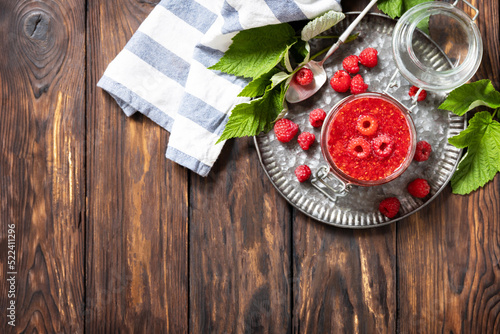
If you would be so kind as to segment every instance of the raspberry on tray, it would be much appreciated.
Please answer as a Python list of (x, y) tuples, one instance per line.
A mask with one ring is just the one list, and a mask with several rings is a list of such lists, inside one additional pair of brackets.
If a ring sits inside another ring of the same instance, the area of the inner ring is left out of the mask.
[(430, 192), (430, 187), (426, 179), (418, 178), (408, 184), (407, 189), (410, 194), (415, 197), (419, 198), (423, 198), (427, 196)]
[(348, 72), (352, 74), (354, 74), (358, 73), (360, 69), (359, 66), (359, 57), (355, 55), (350, 55), (343, 60), (342, 65), (344, 69)]
[(295, 174), (299, 182), (301, 182), (301, 183), (306, 181), (310, 178), (311, 174), (311, 172), (310, 168), (306, 165), (299, 165), (295, 170)]
[[(417, 101), (420, 102), (426, 99), (427, 95), (427, 92), (424, 90), (422, 90), (419, 94), (417, 98)], [(410, 97), (414, 97), (418, 91), (419, 89), (418, 87), (414, 86), (412, 86), (409, 91), (409, 95)]]
[(420, 162), (428, 160), (432, 152), (432, 148), (430, 144), (428, 142), (424, 141), (418, 141), (416, 145), (416, 149), (414, 159), (415, 161)]
[(389, 218), (394, 218), (397, 214), (399, 212), (400, 206), (400, 201), (395, 197), (389, 197), (380, 202), (379, 207), (379, 211), (384, 215)]
[(351, 83), (350, 90), (352, 94), (360, 94), (366, 92), (368, 88), (368, 86), (364, 81), (361, 75), (357, 74), (351, 81)]
[(297, 124), (292, 121), (288, 119), (281, 119), (276, 122), (274, 126), (274, 130), (276, 137), (279, 141), (284, 143), (288, 142), (293, 139), (298, 132), (299, 129)]
[(378, 52), (376, 49), (372, 48), (366, 48), (361, 52), (359, 56), (360, 62), (362, 65), (371, 68), (377, 66), (378, 62), (378, 57), (377, 59)]
[(323, 125), (324, 120), (326, 117), (326, 113), (323, 109), (319, 108), (317, 108), (310, 112), (309, 119), (310, 124), (315, 128), (320, 127)]
[(300, 146), (303, 150), (308, 150), (315, 140), (315, 135), (311, 133), (307, 132), (304, 132), (299, 135), (297, 140)]
[(343, 70), (338, 70), (330, 80), (330, 84), (333, 89), (337, 92), (342, 93), (344, 93), (348, 91), (351, 85), (351, 78), (349, 74), (345, 71)]

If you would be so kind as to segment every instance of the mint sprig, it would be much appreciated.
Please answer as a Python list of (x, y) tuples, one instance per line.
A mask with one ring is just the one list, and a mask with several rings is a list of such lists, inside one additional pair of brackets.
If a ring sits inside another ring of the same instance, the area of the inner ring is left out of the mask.
[(285, 95), (289, 85), (290, 79), (298, 69), (311, 59), (309, 40), (329, 29), (345, 17), (343, 13), (329, 11), (309, 22), (298, 33), (287, 23), (265, 26), (242, 31), (235, 35), (229, 48), (218, 62), (208, 69), (217, 70), (230, 74), (253, 79), (237, 96), (253, 98), (250, 102), (236, 105), (233, 109), (222, 135), (217, 142), (236, 137), (253, 136), (270, 130), (275, 120), (283, 115), (282, 111), (286, 110)]
[(484, 106), (496, 109), (493, 114), (487, 111), (481, 111), (475, 114), (469, 122), (468, 128), (462, 131), (459, 135), (449, 138), (449, 143), (458, 148), (467, 148), (467, 151), (459, 163), (457, 170), (452, 177), (451, 182), (453, 193), (464, 195), (476, 190), (492, 180), (498, 171), (500, 173), (500, 123), (493, 118), (500, 109), (500, 92), (496, 91), (489, 80), (481, 80), (476, 82), (463, 85), (451, 92), (446, 100), (440, 105), (439, 109), (449, 110), (458, 115), (462, 115), (478, 106)]

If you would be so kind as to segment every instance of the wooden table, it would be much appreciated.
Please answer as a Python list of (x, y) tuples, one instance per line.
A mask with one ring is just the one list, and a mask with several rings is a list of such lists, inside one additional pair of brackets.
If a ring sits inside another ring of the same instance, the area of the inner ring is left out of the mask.
[[(360, 333), (500, 333), (500, 176), (469, 196), (452, 195), (449, 185), (432, 203), (409, 218), (389, 226), (367, 230), (345, 230), (318, 223), (291, 207), (275, 190), (259, 164), (252, 139), (229, 140), (209, 177), (202, 178), (164, 158), (169, 134), (144, 116), (126, 117), (111, 97), (95, 86), (102, 73), (155, 5), (145, 0), (82, 0), (26, 1), (0, 0), (0, 93), (1, 107), (0, 130), (0, 289), (0, 333), (159, 333), (163, 332), (224, 333), (257, 332)], [(484, 39), (484, 58), (475, 79), (489, 78), (500, 89), (499, 0), (471, 1), (482, 11), (478, 24)], [(7, 267), (8, 235), (15, 235), (15, 267)], [(360, 10), (369, 0), (343, 1), (344, 10)], [(15, 328), (7, 324), (11, 300), (15, 302)], [(13, 280), (15, 296), (8, 294)]]

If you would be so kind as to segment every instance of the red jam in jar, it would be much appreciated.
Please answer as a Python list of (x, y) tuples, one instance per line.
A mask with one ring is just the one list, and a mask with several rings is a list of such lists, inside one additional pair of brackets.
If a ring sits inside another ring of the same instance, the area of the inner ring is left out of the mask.
[(340, 103), (338, 108), (329, 120), (326, 130), (326, 148), (328, 152), (330, 164), (340, 171), (341, 176), (355, 183), (373, 185), (387, 182), (398, 176), (405, 170), (412, 158), (414, 151), (413, 137), (415, 137), (413, 124), (405, 111), (387, 96), (375, 93), (367, 93), (347, 98), (345, 103)]

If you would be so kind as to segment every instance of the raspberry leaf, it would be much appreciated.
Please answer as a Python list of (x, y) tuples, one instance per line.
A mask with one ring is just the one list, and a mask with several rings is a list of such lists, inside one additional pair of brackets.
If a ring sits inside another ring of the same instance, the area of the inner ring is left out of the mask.
[(483, 186), (492, 179), (500, 169), (500, 123), (494, 120), (492, 115), (488, 111), (483, 111), (476, 114), (469, 122), (469, 127), (458, 135), (448, 139), (449, 143), (458, 148), (468, 148), (467, 152), (460, 162), (457, 170), (454, 174), (451, 180), (452, 189), (455, 194), (465, 195)]
[(290, 45), (294, 44), (297, 40), (294, 29), (287, 23), (271, 25), (240, 31), (233, 38), (232, 43), (221, 59), (214, 65), (208, 68), (214, 70), (219, 70), (226, 73), (249, 78), (257, 78), (273, 69), (282, 59)]
[(439, 109), (448, 110), (460, 116), (464, 115), (468, 111), (480, 106), (487, 106), (491, 108), (496, 108), (500, 107), (500, 92), (496, 91), (490, 80), (486, 79), (463, 85), (452, 91), (444, 102), (438, 107)]
[(342, 12), (338, 12), (333, 10), (331, 10), (309, 22), (302, 30), (301, 35), (301, 39), (307, 42), (312, 38), (316, 36), (329, 29), (339, 22), (345, 18), (345, 16)]
[(253, 80), (249, 83), (245, 87), (238, 95), (240, 97), (258, 97), (263, 95), (270, 84), (272, 84), (272, 78), (280, 71), (276, 68), (273, 68), (268, 72)]
[(271, 89), (272, 89), (285, 80), (292, 76), (292, 75), (282, 71), (277, 73), (272, 76), (271, 81), (272, 84)]
[(378, 8), (383, 12), (388, 15), (392, 18), (401, 17), (407, 10), (416, 5), (422, 3), (431, 1), (433, 0), (378, 0)]
[(254, 136), (262, 132), (271, 130), (273, 122), (281, 111), (283, 107), (284, 93), (284, 84), (274, 89), (267, 90), (263, 96), (253, 100), (248, 103), (241, 103), (235, 106), (231, 114), (223, 132), (217, 143), (227, 139), (248, 136)]

